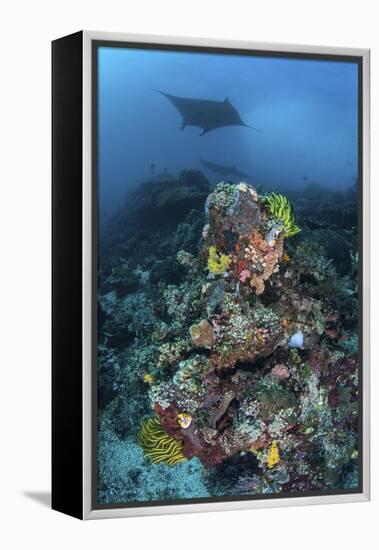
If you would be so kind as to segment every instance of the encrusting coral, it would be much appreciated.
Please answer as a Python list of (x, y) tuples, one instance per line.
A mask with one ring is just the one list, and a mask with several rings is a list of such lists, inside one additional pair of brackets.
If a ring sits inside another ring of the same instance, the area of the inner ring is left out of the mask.
[(192, 325), (189, 330), (192, 340), (193, 345), (198, 347), (202, 347), (209, 348), (213, 346), (214, 340), (214, 330), (211, 324), (205, 319), (203, 319), (197, 324)]
[(279, 463), (280, 459), (279, 451), (277, 442), (273, 441), (268, 450), (267, 459), (267, 466), (270, 470), (271, 469)]
[(162, 427), (158, 418), (155, 416), (145, 420), (142, 424), (139, 432), (137, 438), (144, 451), (144, 454), (150, 458), (154, 464), (163, 462), (170, 466), (186, 460), (182, 452), (182, 443), (174, 438), (168, 435)]
[[(210, 466), (218, 464), (226, 458), (248, 450), (252, 447), (264, 448), (270, 444), (271, 437), (260, 428), (260, 422), (251, 430), (242, 429), (236, 421), (238, 417), (238, 404), (254, 379), (241, 376), (238, 371), (235, 376), (220, 378), (220, 371), (234, 369), (238, 363), (252, 363), (258, 359), (268, 357), (280, 344), (288, 341), (289, 333), (282, 325), (279, 317), (271, 308), (257, 303), (253, 308), (249, 304), (249, 296), (257, 296), (263, 293), (267, 282), (278, 273), (283, 251), (283, 231), (278, 231), (273, 242), (269, 244), (265, 239), (268, 225), (273, 222), (255, 190), (247, 184), (231, 185), (219, 184), (207, 200), (208, 230), (203, 232), (204, 237), (200, 259), (204, 254), (210, 275), (223, 275), (224, 284), (218, 289), (218, 283), (210, 283), (203, 285), (201, 292), (207, 315), (189, 327), (193, 349), (200, 349), (197, 355), (188, 350), (177, 358), (177, 367), (173, 374), (171, 382), (167, 380), (164, 386), (157, 382), (151, 389), (152, 404), (163, 428), (168, 434), (183, 442), (183, 455), (189, 458), (197, 455), (204, 464)], [(181, 420), (181, 407), (191, 411), (190, 421), (187, 426)], [(293, 402), (278, 389), (276, 398), (280, 404)], [(209, 305), (216, 288), (218, 294), (216, 310), (212, 314)], [(265, 394), (263, 393), (260, 407), (265, 410)], [(208, 360), (201, 350), (209, 350)], [(267, 462), (273, 464), (273, 458)]]
[(192, 416), (188, 413), (179, 413), (177, 417), (178, 423), (181, 428), (186, 429), (191, 425), (192, 420)]

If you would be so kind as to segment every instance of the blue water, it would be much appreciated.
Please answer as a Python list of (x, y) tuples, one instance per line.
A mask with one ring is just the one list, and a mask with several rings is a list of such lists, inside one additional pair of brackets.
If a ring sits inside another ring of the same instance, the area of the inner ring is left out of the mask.
[[(101, 47), (99, 51), (98, 87), (99, 93), (99, 176), (101, 220), (111, 215), (130, 187), (151, 176), (150, 167), (154, 164), (156, 173), (166, 170), (175, 176), (184, 168), (202, 169), (212, 183), (223, 179), (200, 165), (199, 157), (221, 164), (234, 165), (249, 175), (249, 182), (269, 188), (302, 188), (309, 183), (316, 182), (334, 189), (343, 189), (352, 185), (357, 176), (358, 69), (356, 64), (348, 62), (295, 59), (162, 51)], [(259, 129), (261, 134), (249, 128), (235, 126), (216, 129), (200, 137), (200, 128), (190, 127), (180, 130), (181, 117), (173, 105), (153, 89), (158, 89), (174, 95), (223, 101), (227, 96), (245, 122)]]

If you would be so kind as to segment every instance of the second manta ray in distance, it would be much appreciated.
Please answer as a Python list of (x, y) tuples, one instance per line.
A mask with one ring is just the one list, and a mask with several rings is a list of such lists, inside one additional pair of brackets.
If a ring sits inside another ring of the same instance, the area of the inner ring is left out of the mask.
[(153, 90), (163, 95), (171, 102), (182, 116), (182, 121), (181, 130), (188, 126), (195, 126), (202, 129), (201, 136), (217, 128), (229, 126), (243, 126), (254, 129), (259, 132), (259, 130), (250, 126), (243, 122), (238, 112), (227, 97), (224, 101), (208, 100), (182, 97), (169, 94), (158, 90)]
[(210, 170), (220, 175), (227, 176), (234, 176), (238, 178), (249, 178), (248, 174), (246, 174), (240, 171), (234, 166), (229, 166), (221, 165), (199, 158), (201, 164)]

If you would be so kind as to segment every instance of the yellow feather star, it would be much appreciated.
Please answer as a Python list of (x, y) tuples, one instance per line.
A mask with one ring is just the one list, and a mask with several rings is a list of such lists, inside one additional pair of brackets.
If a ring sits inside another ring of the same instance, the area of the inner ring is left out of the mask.
[(289, 237), (294, 235), (300, 232), (301, 230), (299, 226), (295, 224), (295, 220), (291, 204), (289, 200), (284, 195), (273, 193), (265, 196), (265, 203), (270, 213), (277, 221), (282, 222), (285, 230), (284, 235), (285, 237)]
[(144, 454), (150, 458), (154, 464), (164, 462), (170, 466), (187, 460), (182, 451), (183, 447), (182, 442), (167, 434), (160, 423), (158, 417), (154, 416), (142, 422), (140, 430), (137, 436), (138, 442), (144, 450)]

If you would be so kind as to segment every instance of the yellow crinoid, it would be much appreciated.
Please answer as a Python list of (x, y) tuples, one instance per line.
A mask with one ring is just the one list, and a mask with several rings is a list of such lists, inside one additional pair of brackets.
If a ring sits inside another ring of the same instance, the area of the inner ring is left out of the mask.
[(143, 449), (145, 455), (149, 457), (154, 464), (163, 462), (170, 466), (174, 465), (180, 462), (187, 460), (182, 451), (183, 447), (182, 442), (167, 434), (161, 425), (157, 416), (153, 416), (143, 421), (137, 437), (138, 442)]

